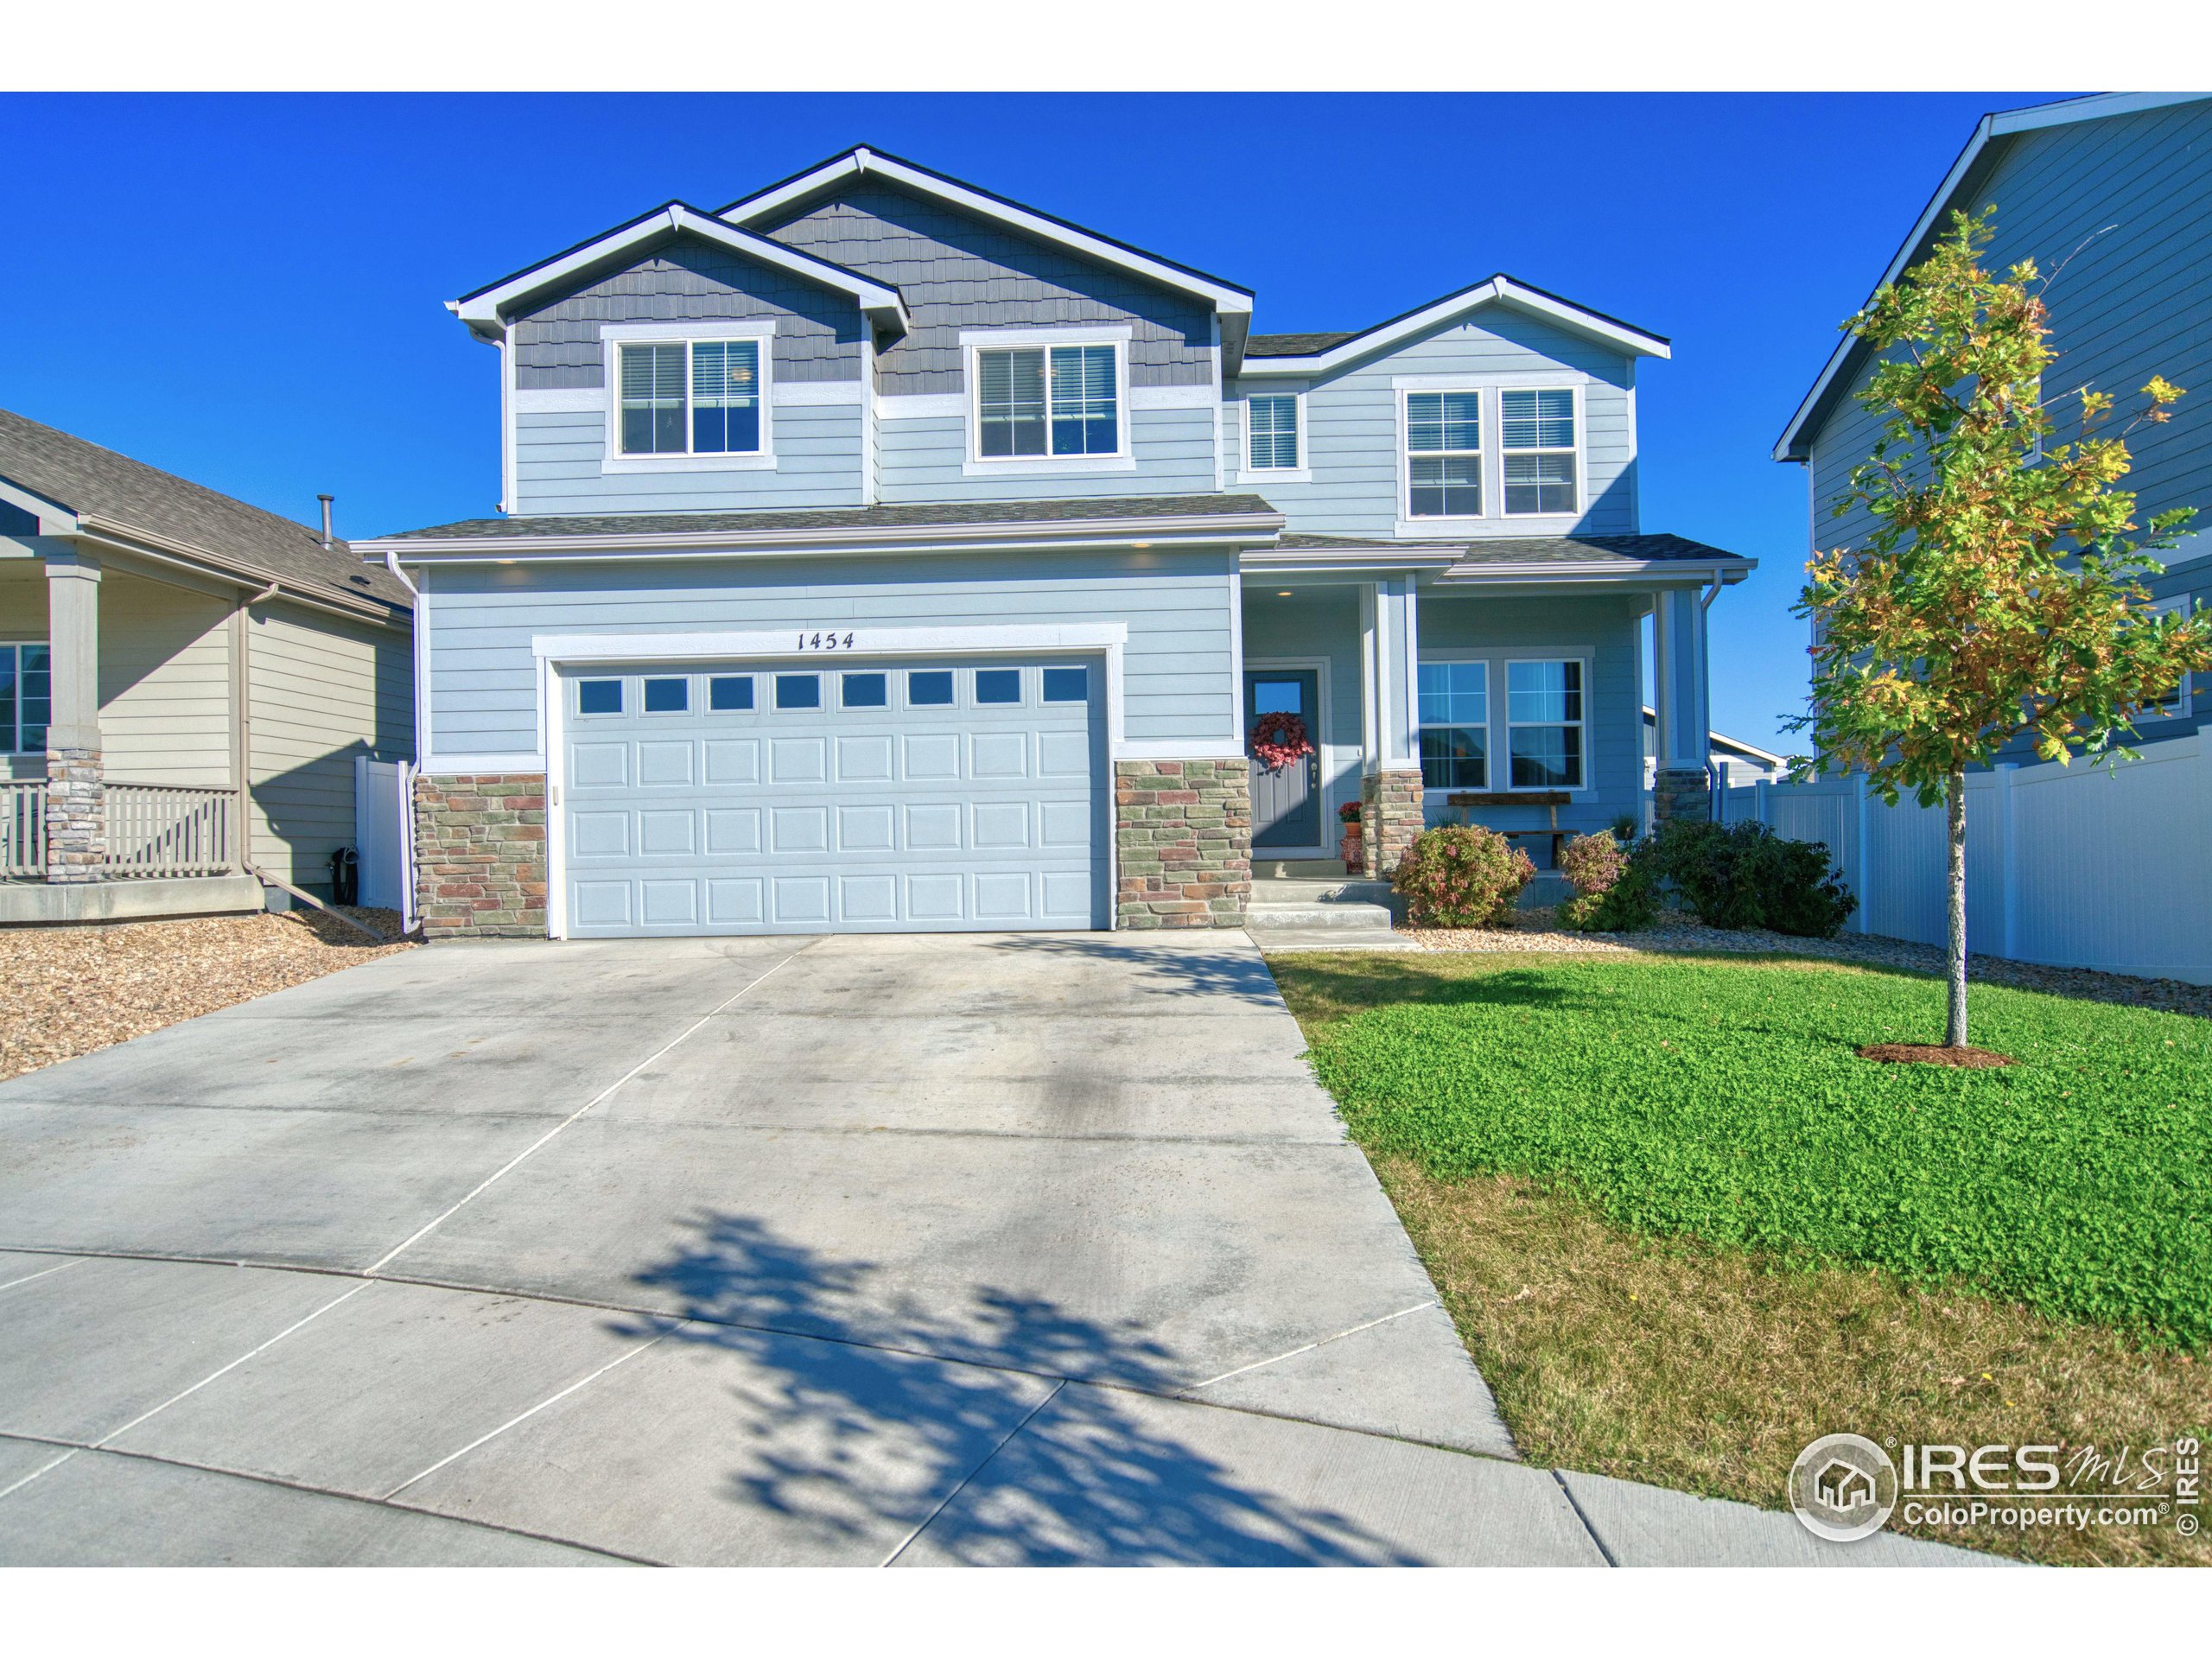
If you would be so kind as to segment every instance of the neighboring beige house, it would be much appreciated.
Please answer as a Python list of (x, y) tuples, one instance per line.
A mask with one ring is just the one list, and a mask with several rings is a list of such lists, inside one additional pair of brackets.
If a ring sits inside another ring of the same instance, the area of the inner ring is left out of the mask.
[(412, 760), (413, 713), (410, 590), (385, 569), (365, 566), (343, 542), (32, 421), (0, 410), (0, 922), (59, 921), (260, 909), (264, 877), (327, 895), (333, 850), (353, 842), (355, 759)]

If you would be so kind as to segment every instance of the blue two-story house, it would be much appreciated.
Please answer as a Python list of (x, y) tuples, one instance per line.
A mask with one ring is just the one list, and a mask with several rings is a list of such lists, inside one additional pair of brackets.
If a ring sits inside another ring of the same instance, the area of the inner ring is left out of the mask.
[(1637, 499), (1637, 373), (1668, 341), (1503, 275), (1347, 334), (1255, 334), (1249, 290), (864, 146), (711, 213), (674, 202), (454, 302), (461, 322), (499, 350), (504, 515), (355, 543), (414, 588), (420, 730), (416, 863), (429, 931), (570, 936), (1239, 925), (1262, 873), (1333, 853), (1344, 808), (1363, 818), (1369, 868), (1386, 872), (1424, 822), (1478, 821), (1525, 836), (1542, 862), (1554, 836), (1637, 815), (1643, 798), (1643, 618), (1653, 620), (1660, 812), (1704, 810), (1707, 607), (1751, 561), (1641, 526)]

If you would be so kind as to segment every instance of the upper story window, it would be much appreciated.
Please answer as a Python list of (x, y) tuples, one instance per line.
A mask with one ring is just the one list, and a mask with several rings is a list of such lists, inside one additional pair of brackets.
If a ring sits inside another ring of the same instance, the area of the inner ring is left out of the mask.
[(1121, 447), (1118, 347), (1111, 343), (981, 349), (976, 352), (977, 455), (986, 460), (1118, 454)]
[(1301, 467), (1299, 423), (1299, 399), (1295, 394), (1256, 394), (1247, 397), (1249, 464), (1253, 470), (1295, 470)]
[(623, 343), (618, 348), (620, 450), (625, 455), (757, 454), (762, 451), (761, 341), (752, 339)]
[(0, 644), (0, 743), (16, 753), (44, 752), (50, 715), (50, 653), (46, 643)]
[(1507, 389), (1500, 392), (1500, 422), (1503, 469), (1504, 511), (1510, 516), (1575, 513), (1578, 510), (1576, 396), (1572, 388)]
[(1408, 461), (1408, 509), (1409, 517), (1477, 517), (1482, 514), (1482, 427), (1480, 391), (1408, 392), (1405, 404)]

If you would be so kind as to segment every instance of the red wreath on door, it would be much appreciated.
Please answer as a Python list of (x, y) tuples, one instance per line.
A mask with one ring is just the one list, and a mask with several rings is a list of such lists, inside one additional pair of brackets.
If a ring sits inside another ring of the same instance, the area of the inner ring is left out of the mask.
[(1250, 753), (1273, 773), (1315, 753), (1305, 720), (1293, 712), (1275, 711), (1261, 715), (1253, 728), (1250, 739)]

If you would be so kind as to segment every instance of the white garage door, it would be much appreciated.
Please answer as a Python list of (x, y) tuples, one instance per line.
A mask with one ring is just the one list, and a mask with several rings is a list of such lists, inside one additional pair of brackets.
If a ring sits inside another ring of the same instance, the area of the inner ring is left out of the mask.
[(1095, 660), (806, 660), (801, 663), (618, 667), (563, 673), (563, 869), (567, 933), (572, 937), (1105, 927), (1109, 925), (1103, 671)]

